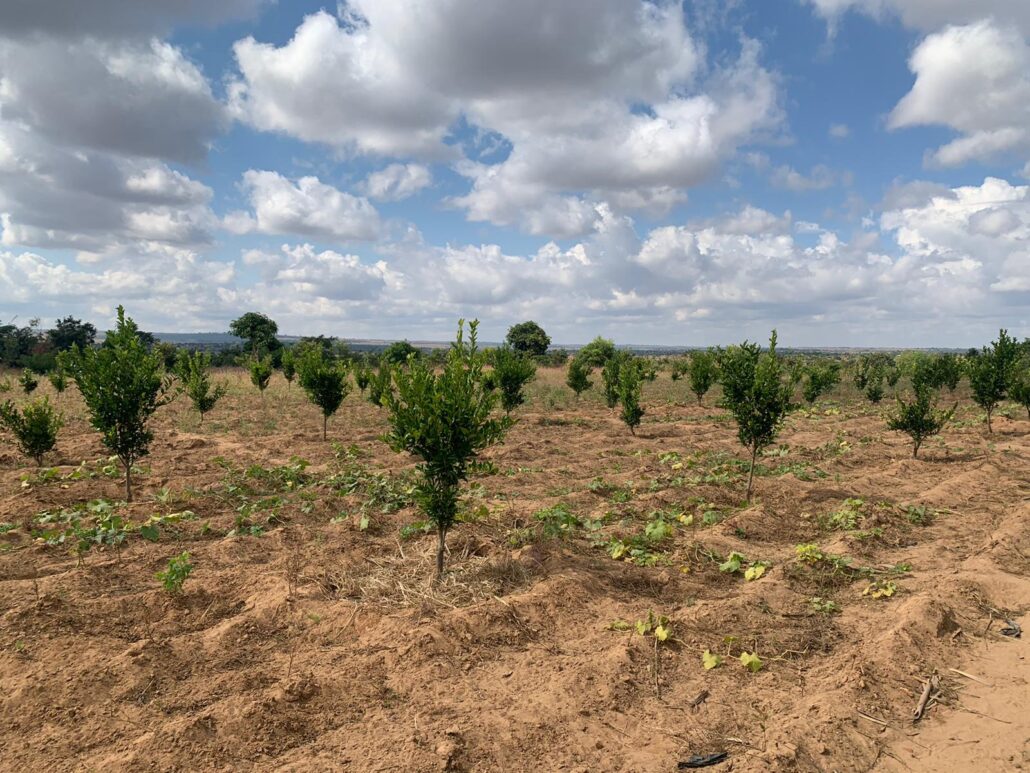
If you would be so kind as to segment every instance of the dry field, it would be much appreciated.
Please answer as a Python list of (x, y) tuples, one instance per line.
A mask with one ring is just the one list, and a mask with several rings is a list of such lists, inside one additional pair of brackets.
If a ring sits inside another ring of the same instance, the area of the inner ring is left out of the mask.
[[(907, 438), (887, 432), (878, 408), (841, 389), (813, 410), (792, 414), (776, 448), (763, 458), (753, 506), (743, 506), (743, 450), (712, 393), (700, 407), (665, 373), (644, 391), (646, 414), (635, 438), (592, 392), (574, 402), (558, 370), (542, 370), (506, 442), (491, 450), (468, 491), (465, 522), (451, 532), (448, 575), (438, 588), (430, 585), (435, 537), (425, 534), (407, 497), (412, 462), (381, 443), (384, 416), (355, 393), (349, 396), (322, 443), (320, 413), (277, 375), (263, 399), (238, 371), (227, 371), (231, 392), (201, 426), (183, 398), (158, 411), (152, 454), (142, 463), (138, 501), (128, 506), (73, 388), (58, 401), (68, 418), (48, 473), (40, 475), (3, 439), (0, 449), (0, 767), (4, 771), (622, 771), (673, 771), (693, 754), (728, 753), (717, 771), (1013, 770), (1030, 768), (1027, 640), (1000, 635), (1005, 619), (1030, 622), (1030, 424), (1013, 406), (989, 434), (965, 393), (954, 423), (913, 461)], [(183, 550), (196, 568), (178, 596), (165, 592), (154, 575)], [(922, 683), (939, 674), (941, 692), (918, 725), (911, 721)], [(670, 619), (671, 635), (664, 643), (632, 629), (650, 613)], [(74, 529), (101, 544), (77, 555)], [(757, 652), (762, 668), (753, 674), (738, 657)], [(703, 668), (703, 651), (723, 657), (716, 668)], [(743, 571), (762, 566), (765, 574), (749, 582)]]

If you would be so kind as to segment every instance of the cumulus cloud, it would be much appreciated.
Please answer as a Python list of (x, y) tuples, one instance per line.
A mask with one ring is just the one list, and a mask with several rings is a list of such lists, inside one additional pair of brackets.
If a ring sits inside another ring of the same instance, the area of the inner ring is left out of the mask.
[(233, 212), (224, 219), (223, 224), (227, 229), (236, 233), (259, 232), (269, 234), (292, 234), (332, 242), (344, 242), (374, 239), (381, 232), (378, 212), (366, 198), (354, 196), (322, 182), (316, 177), (303, 177), (294, 182), (273, 171), (248, 170), (243, 176), (241, 187), (253, 209), (253, 213)]
[(897, 18), (908, 27), (925, 31), (935, 30), (949, 24), (965, 24), (991, 17), (1002, 23), (1016, 26), (1025, 34), (1030, 34), (1030, 5), (1022, 0), (802, 0), (810, 5), (834, 27), (846, 12), (855, 11), (880, 19), (892, 17)]
[(363, 186), (364, 190), (370, 198), (382, 201), (398, 201), (409, 197), (424, 189), (432, 184), (432, 175), (428, 167), (420, 164), (391, 164), (385, 168), (369, 174)]

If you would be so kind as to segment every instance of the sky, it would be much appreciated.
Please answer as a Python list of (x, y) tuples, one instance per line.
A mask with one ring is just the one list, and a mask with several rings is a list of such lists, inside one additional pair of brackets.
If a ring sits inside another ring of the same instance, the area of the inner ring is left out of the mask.
[(481, 319), (481, 338), (498, 341), (516, 321), (537, 320), (557, 343), (581, 343), (601, 334), (621, 344), (712, 345), (767, 338), (772, 327), (786, 346), (966, 346), (986, 344), (1002, 326), (1019, 336), (1030, 335), (1030, 1), (1017, 0), (347, 0), (335, 6), (283, 0), (38, 0), (0, 3), (0, 323), (74, 316), (109, 329), (118, 303), (145, 329), (166, 332), (226, 331), (231, 320), (250, 309), (273, 317), (283, 334), (446, 340), (461, 317)]

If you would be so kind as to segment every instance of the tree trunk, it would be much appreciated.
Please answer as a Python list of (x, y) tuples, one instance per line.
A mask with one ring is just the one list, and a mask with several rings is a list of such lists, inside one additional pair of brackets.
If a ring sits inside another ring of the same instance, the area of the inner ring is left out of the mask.
[(125, 478), (126, 500), (127, 504), (133, 502), (131, 482), (131, 463), (123, 459), (123, 464), (125, 468)]
[(989, 408), (986, 412), (987, 418), (987, 422), (988, 432), (993, 435), (992, 420), (992, 416), (993, 408)]
[(747, 486), (746, 499), (747, 504), (750, 504), (753, 487), (753, 480), (755, 464), (758, 448), (752, 448), (752, 452)]
[(918, 451), (920, 447), (920, 442), (915, 440), (913, 448), (913, 459), (917, 459)]
[(439, 582), (443, 575), (445, 550), (446, 530), (438, 527), (438, 544), (436, 558), (436, 582)]
[(327, 422), (328, 418), (325, 414), (323, 417), (323, 441), (327, 440)]

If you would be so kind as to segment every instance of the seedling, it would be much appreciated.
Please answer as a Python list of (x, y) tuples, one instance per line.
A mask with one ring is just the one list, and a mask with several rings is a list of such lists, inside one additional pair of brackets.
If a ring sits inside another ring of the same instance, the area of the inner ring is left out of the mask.
[(174, 595), (180, 593), (185, 582), (195, 568), (190, 561), (190, 556), (188, 552), (184, 552), (170, 559), (166, 569), (157, 573), (156, 578), (160, 580), (165, 590), (169, 593)]

